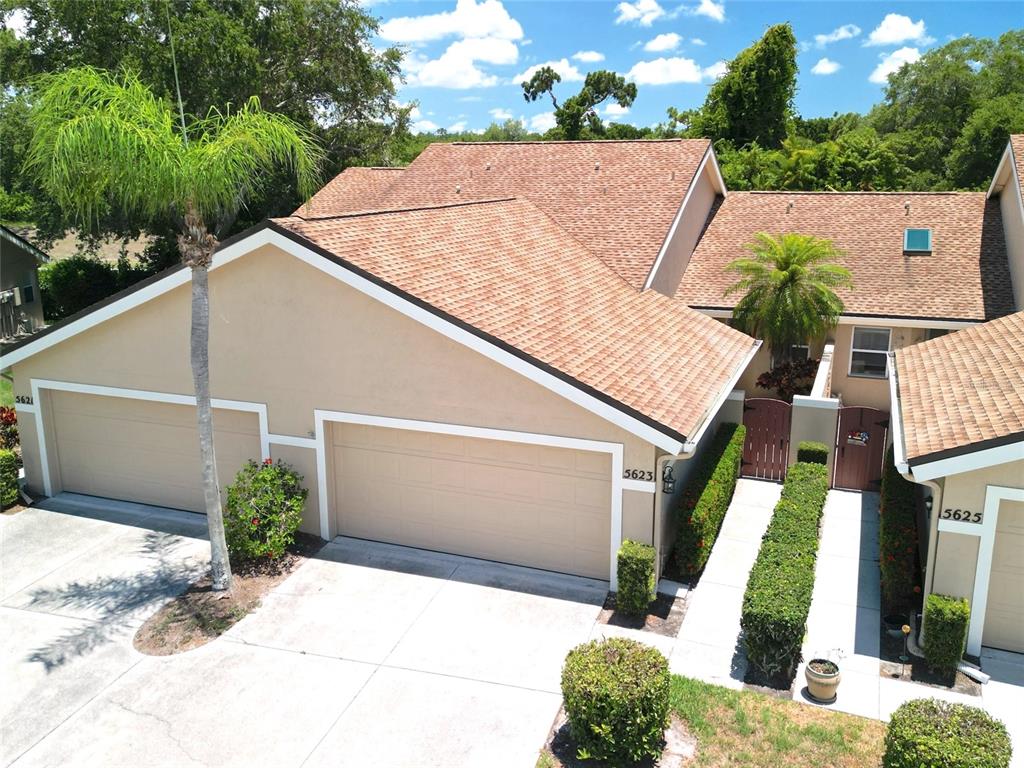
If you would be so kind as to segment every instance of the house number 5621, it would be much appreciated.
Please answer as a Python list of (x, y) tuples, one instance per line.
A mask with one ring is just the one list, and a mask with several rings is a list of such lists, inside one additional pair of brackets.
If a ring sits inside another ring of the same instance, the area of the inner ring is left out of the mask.
[(21, 395), (15, 395), (15, 403), (20, 404), (29, 405), (33, 405), (33, 400), (31, 396)]
[(640, 480), (645, 481), (653, 481), (654, 477), (654, 473), (650, 470), (630, 469), (626, 469), (623, 474), (624, 479)]

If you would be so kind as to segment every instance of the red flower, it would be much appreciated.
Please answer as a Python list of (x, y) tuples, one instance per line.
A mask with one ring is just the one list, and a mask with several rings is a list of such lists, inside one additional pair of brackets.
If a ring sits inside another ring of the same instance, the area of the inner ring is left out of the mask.
[(268, 466), (272, 464), (272, 459), (270, 458), (266, 458), (263, 462), (264, 466)]
[(260, 521), (258, 517), (254, 517), (251, 520), (251, 524), (254, 526), (258, 526)]
[(913, 590), (915, 594), (920, 594), (921, 590), (921, 587), (919, 586), (914, 586)]

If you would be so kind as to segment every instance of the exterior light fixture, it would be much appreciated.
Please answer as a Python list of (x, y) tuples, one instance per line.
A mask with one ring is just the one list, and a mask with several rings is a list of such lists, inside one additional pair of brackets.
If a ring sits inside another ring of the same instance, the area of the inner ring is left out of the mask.
[(666, 463), (663, 468), (662, 479), (663, 487), (662, 489), (664, 494), (672, 494), (675, 489), (675, 479), (673, 475), (672, 465)]

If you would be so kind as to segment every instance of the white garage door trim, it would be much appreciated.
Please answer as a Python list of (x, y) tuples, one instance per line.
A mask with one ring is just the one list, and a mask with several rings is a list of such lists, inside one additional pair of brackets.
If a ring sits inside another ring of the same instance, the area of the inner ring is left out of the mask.
[[(53, 495), (44, 425), (44, 417), (40, 395), (42, 390), (52, 390), (91, 395), (105, 396), (164, 403), (196, 406), (195, 396), (51, 380), (30, 379), (33, 404), (18, 404), (17, 411), (34, 414), (44, 491), (47, 496)], [(258, 417), (262, 459), (270, 458), (270, 443), (282, 441), (268, 432), (267, 404), (216, 398), (212, 398), (211, 403), (214, 408), (256, 413)]]
[(983, 519), (981, 524), (939, 519), (937, 530), (980, 537), (977, 564), (972, 600), (967, 645), (967, 653), (978, 657), (981, 652), (993, 555), (1000, 503), (1005, 500), (1024, 502), (1024, 489), (991, 485), (987, 485)]
[(468, 426), (464, 425), (316, 409), (314, 413), (317, 438), (317, 468), (321, 538), (330, 539), (328, 506), (327, 455), (325, 422), (362, 425), (459, 436), (605, 453), (610, 455), (612, 460), (611, 495), (611, 524), (609, 578), (611, 590), (617, 590), (616, 565), (616, 554), (621, 544), (622, 530), (622, 492), (627, 489), (649, 492), (653, 490), (653, 483), (631, 483), (623, 478), (623, 444), (545, 434)]

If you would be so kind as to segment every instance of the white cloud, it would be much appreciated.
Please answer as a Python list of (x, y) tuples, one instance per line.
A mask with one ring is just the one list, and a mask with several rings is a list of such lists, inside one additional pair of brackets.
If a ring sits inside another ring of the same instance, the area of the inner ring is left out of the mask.
[(812, 73), (816, 75), (831, 75), (838, 71), (842, 67), (839, 63), (831, 60), (826, 57), (823, 57), (815, 64), (811, 70)]
[(501, 108), (495, 108), (488, 111), (492, 118), (503, 121), (514, 118), (513, 113), (509, 110)]
[(453, 133), (458, 133), (462, 132), (466, 130), (467, 124), (465, 120), (461, 120), (454, 123), (447, 128), (448, 132)]
[(656, 0), (636, 0), (632, 2), (622, 1), (616, 7), (618, 15), (615, 21), (616, 24), (636, 22), (643, 26), (649, 26), (656, 20), (666, 15), (664, 10)]
[(585, 63), (595, 63), (603, 61), (605, 58), (604, 54), (597, 51), (589, 50), (585, 50), (583, 51), (579, 51), (572, 55), (572, 59)]
[(12, 11), (4, 20), (4, 25), (13, 32), (15, 38), (22, 39), (26, 37), (28, 22), (28, 17), (25, 11), (19, 8)]
[(413, 106), (410, 111), (409, 116), (410, 120), (419, 120), (422, 116), (421, 111), (418, 106)]
[(459, 102), (477, 102), (482, 101), (482, 97), (478, 95), (468, 95), (457, 98)]
[(514, 42), (496, 38), (469, 38), (453, 42), (438, 59), (430, 60), (411, 54), (405, 61), (406, 74), (409, 85), (458, 89), (495, 86), (499, 81), (498, 77), (487, 73), (476, 66), (477, 62), (501, 65), (515, 64), (518, 58), (518, 49)]
[(715, 0), (700, 0), (699, 6), (691, 12), (695, 15), (705, 16), (719, 22), (724, 22), (725, 18), (725, 13), (724, 2), (715, 2)]
[(926, 28), (923, 19), (913, 22), (909, 17), (889, 12), (884, 18), (882, 22), (872, 31), (864, 44), (868, 46), (880, 46), (897, 44), (909, 41), (914, 41), (921, 44), (927, 44), (935, 40), (926, 35)]
[(919, 60), (921, 55), (917, 48), (905, 47), (888, 54), (879, 54), (882, 60), (869, 76), (869, 82), (880, 84), (886, 84), (888, 75), (899, 70), (904, 63), (913, 63)]
[(692, 38), (690, 41), (692, 45), (699, 46), (706, 46), (706, 42), (700, 38)]
[(624, 107), (616, 103), (612, 102), (605, 107), (603, 111), (606, 117), (620, 117), (629, 113), (630, 111), (629, 107)]
[(448, 37), (471, 38), (496, 38), (506, 40), (520, 40), (523, 36), (522, 27), (505, 9), (500, 0), (484, 0), (478, 3), (473, 0), (457, 0), (455, 11), (412, 17), (401, 17), (392, 19), (382, 24), (379, 33), (383, 39), (395, 42), (414, 43), (438, 40)]
[(543, 133), (556, 126), (554, 112), (545, 112), (532, 116), (529, 120), (529, 130)]
[(671, 32), (667, 33), (659, 34), (644, 45), (644, 50), (650, 52), (661, 52), (670, 51), (676, 49), (681, 42), (681, 35)]
[(845, 24), (826, 34), (818, 34), (814, 36), (816, 47), (823, 48), (832, 43), (853, 38), (860, 35), (862, 31), (861, 28), (854, 24)]
[(706, 80), (717, 80), (724, 76), (728, 70), (728, 62), (721, 60), (703, 69), (703, 74)]
[(411, 127), (412, 131), (419, 133), (431, 133), (435, 132), (440, 128), (437, 124), (429, 120), (421, 120), (412, 123)]
[(640, 85), (660, 85), (676, 83), (700, 83), (702, 78), (702, 70), (692, 59), (680, 57), (661, 58), (638, 62), (627, 72), (627, 77)]
[(556, 71), (561, 77), (563, 82), (576, 82), (585, 80), (584, 76), (575, 65), (571, 64), (565, 57), (557, 61), (550, 61), (531, 66), (523, 72), (517, 75), (512, 79), (512, 83), (518, 85), (525, 81), (528, 81), (537, 71), (543, 67), (549, 67)]

